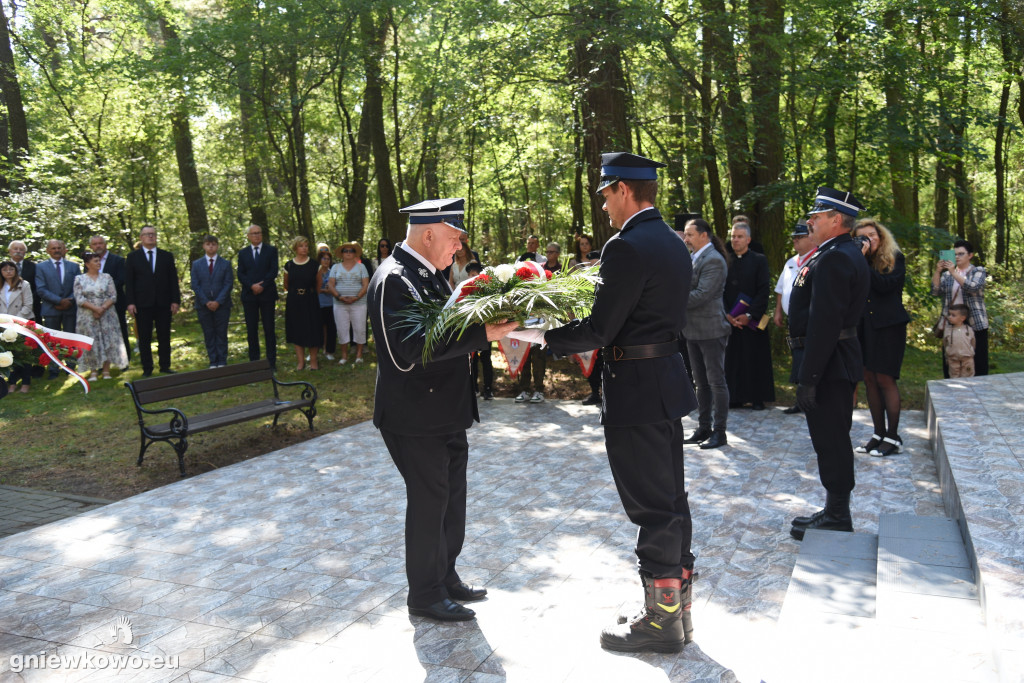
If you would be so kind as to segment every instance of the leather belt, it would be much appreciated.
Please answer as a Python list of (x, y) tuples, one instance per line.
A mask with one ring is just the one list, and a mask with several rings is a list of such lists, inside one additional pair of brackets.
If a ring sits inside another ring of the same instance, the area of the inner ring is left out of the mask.
[(663, 357), (679, 353), (680, 349), (678, 341), (642, 345), (620, 346), (612, 346), (604, 347), (602, 356), (605, 361), (619, 361), (645, 359)]
[[(791, 349), (801, 349), (805, 347), (805, 343), (806, 337), (791, 337), (787, 336), (786, 339), (788, 344)], [(853, 338), (857, 336), (857, 327), (849, 327), (841, 330), (838, 337), (838, 340), (843, 340)]]
[(307, 293), (312, 291), (313, 290), (303, 289), (295, 289), (296, 293), (300, 295), (306, 295)]

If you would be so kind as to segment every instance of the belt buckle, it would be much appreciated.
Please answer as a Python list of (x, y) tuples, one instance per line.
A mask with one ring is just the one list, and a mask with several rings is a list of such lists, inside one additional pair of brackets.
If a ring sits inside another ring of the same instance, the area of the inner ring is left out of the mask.
[(621, 348), (617, 346), (613, 345), (612, 350), (613, 360), (618, 361), (622, 360), (626, 352)]
[(788, 335), (785, 337), (787, 345), (791, 350), (794, 348), (793, 345), (793, 337), (792, 337)]

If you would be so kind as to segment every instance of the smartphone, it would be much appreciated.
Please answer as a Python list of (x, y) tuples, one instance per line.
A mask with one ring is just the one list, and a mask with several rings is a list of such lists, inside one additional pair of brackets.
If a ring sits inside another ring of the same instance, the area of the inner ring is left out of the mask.
[(939, 250), (939, 261), (948, 261), (955, 264), (955, 259), (954, 250), (950, 249), (945, 250)]

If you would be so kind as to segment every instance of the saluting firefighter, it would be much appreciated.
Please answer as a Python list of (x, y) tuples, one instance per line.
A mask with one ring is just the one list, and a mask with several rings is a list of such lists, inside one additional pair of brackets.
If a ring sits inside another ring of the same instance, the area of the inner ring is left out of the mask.
[(604, 362), (602, 377), (604, 400), (601, 417), (610, 467), (627, 516), (640, 527), (635, 551), (645, 595), (644, 607), (635, 617), (603, 630), (600, 641), (603, 648), (619, 651), (677, 652), (692, 639), (691, 588), (695, 558), (690, 549), (692, 529), (684, 478), (682, 418), (698, 405), (679, 348), (679, 333), (685, 326), (692, 267), (689, 251), (653, 206), (657, 191), (657, 169), (666, 165), (629, 153), (604, 153), (599, 188), (612, 226), (620, 231), (605, 243), (601, 256), (600, 278), (591, 315), (545, 333), (535, 330), (516, 331), (511, 336), (549, 345), (556, 354), (566, 355), (601, 347)]
[(441, 621), (473, 620), (476, 612), (454, 601), (476, 601), (486, 596), (486, 589), (469, 586), (460, 579), (455, 567), (465, 536), (468, 446), (466, 431), (479, 416), (470, 378), (470, 353), (488, 348), (490, 342), (504, 337), (518, 323), (472, 325), (458, 338), (443, 339), (431, 349), (431, 361), (423, 364), (424, 333), (410, 336), (407, 329), (399, 327), (398, 313), (416, 299), (446, 300), (452, 291), (441, 271), (452, 264), (454, 254), (462, 247), (464, 199), (427, 200), (399, 210), (410, 217), (407, 235), (375, 272), (369, 284), (368, 309), (378, 356), (378, 366), (373, 420), (406, 484), (407, 506), (405, 527), (406, 569), (409, 586), (407, 602), (409, 614)]
[(815, 203), (807, 218), (808, 232), (817, 250), (797, 274), (790, 297), (789, 312), (790, 347), (803, 352), (798, 375), (797, 404), (805, 414), (813, 446), (817, 456), (820, 480), (826, 492), (825, 508), (810, 516), (794, 518), (790, 534), (801, 541), (807, 529), (853, 531), (849, 497), (855, 485), (853, 447), (850, 439), (854, 388), (863, 375), (862, 356), (857, 334), (857, 325), (866, 304), (871, 276), (860, 246), (853, 241), (850, 234), (862, 205), (852, 194), (819, 186)]

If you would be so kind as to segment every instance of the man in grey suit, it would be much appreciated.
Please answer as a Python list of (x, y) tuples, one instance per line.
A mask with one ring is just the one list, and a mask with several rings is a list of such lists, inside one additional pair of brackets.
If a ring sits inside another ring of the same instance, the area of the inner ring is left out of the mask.
[(231, 304), (231, 293), (234, 276), (231, 266), (227, 261), (218, 256), (219, 242), (214, 235), (206, 235), (203, 240), (204, 256), (194, 261), (191, 267), (191, 288), (195, 294), (195, 307), (200, 324), (203, 331), (206, 350), (211, 368), (222, 367), (227, 364), (228, 341), (227, 335)]
[(683, 232), (683, 240), (691, 252), (693, 271), (684, 330), (694, 381), (696, 386), (699, 415), (697, 429), (683, 443), (699, 443), (702, 449), (718, 448), (727, 444), (726, 430), (729, 405), (729, 393), (725, 375), (725, 354), (732, 328), (726, 319), (722, 297), (728, 269), (726, 261), (713, 244), (710, 224), (702, 219), (692, 219), (686, 225)]
[[(53, 239), (48, 241), (46, 249), (51, 258), (36, 265), (36, 289), (41, 301), (42, 324), (51, 329), (69, 332), (74, 332), (76, 328), (77, 310), (73, 292), (75, 277), (80, 274), (79, 264), (66, 260), (66, 247), (64, 241)], [(55, 365), (50, 365), (49, 379), (54, 379), (59, 373)]]

